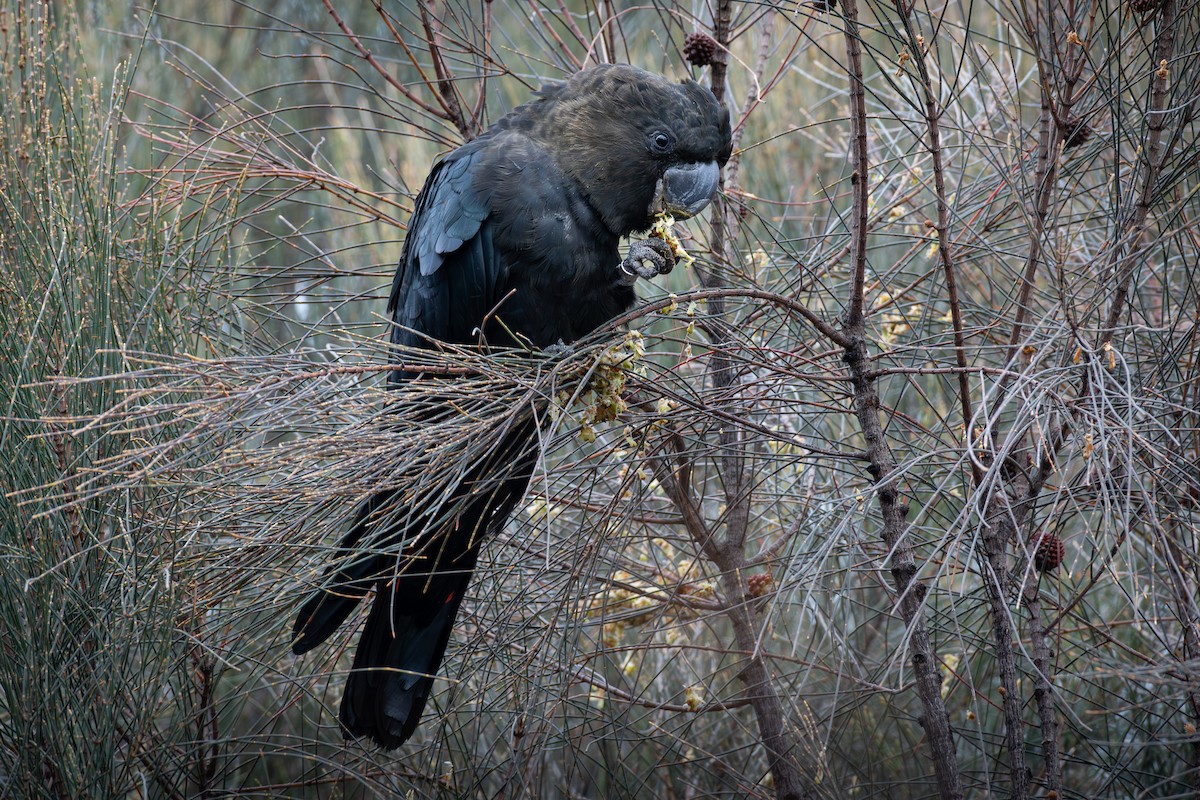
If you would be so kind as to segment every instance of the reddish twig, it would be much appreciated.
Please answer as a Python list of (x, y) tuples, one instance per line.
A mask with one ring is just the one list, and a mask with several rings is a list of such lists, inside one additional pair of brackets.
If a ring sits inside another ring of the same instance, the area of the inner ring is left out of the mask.
[(331, 0), (321, 0), (328, 12), (364, 60), (390, 85), (402, 94), (405, 98), (424, 111), (432, 115), (449, 121), (453, 120), (446, 109), (438, 109), (422, 100), (406, 86), (391, 75), (366, 47), (361, 42), (358, 37), (343, 20), (334, 7)]
[(417, 4), (423, 29), (437, 79), (438, 95), (448, 118), (466, 140), (472, 138), (476, 132), (468, 124), (461, 107), (453, 79), (445, 64), (441, 53), (440, 40), (440, 22), (428, 12), (430, 3), (422, 2)]

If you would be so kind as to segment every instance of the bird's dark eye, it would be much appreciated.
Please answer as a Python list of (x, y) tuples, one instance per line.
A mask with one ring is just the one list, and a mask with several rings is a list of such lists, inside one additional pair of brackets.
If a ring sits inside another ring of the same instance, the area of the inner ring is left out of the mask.
[(655, 152), (664, 153), (668, 152), (671, 148), (672, 141), (669, 135), (663, 132), (654, 132), (650, 138), (650, 142)]

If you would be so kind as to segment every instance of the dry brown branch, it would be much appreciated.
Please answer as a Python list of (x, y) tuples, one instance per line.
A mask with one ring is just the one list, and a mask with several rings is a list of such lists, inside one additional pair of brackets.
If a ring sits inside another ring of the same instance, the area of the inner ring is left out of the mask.
[(880, 402), (875, 380), (866, 376), (868, 359), (863, 309), (866, 263), (869, 165), (861, 49), (856, 0), (844, 0), (844, 15), (847, 75), (849, 80), (853, 201), (849, 220), (851, 243), (851, 297), (842, 330), (847, 340), (844, 358), (852, 379), (855, 412), (862, 430), (882, 518), (883, 534), (900, 612), (906, 624), (915, 687), (925, 710), (920, 722), (926, 734), (942, 798), (962, 798), (953, 734), (941, 692), (942, 680), (938, 659), (925, 623), (923, 605), (928, 588), (919, 576), (911, 544), (905, 538), (909, 505), (900, 497), (896, 462), (887, 443), (880, 421)]

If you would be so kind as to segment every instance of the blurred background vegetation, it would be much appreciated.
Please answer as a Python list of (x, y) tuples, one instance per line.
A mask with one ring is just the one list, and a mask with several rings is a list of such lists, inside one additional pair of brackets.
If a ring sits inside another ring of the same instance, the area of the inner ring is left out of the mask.
[[(1200, 7), (1181, 0), (956, 4), (543, 1), (523, 2), (172, 1), (147, 7), (5, 0), (0, 8), (0, 527), (0, 798), (265, 797), (1193, 797), (1200, 793), (1200, 408), (1197, 195)], [(406, 398), (381, 390), (387, 361), (384, 301), (413, 201), (433, 160), (527, 98), (541, 82), (608, 59), (712, 83), (725, 94), (739, 137), (720, 203), (685, 228), (697, 265), (640, 290), (647, 305), (626, 321), (642, 332), (645, 354), (615, 324), (550, 369), (450, 353), (479, 373), (480, 403), (498, 408), (527, 390), (563, 401), (526, 506), (487, 548), (422, 729), (399, 754), (341, 740), (335, 716), (354, 630), (302, 660), (289, 654), (290, 619), (357, 503), (422, 448), (469, 449), (487, 427), (466, 417), (437, 440), (394, 411)], [(689, 64), (683, 44), (696, 31), (716, 37), (715, 65)], [(611, 411), (579, 375), (587, 368), (618, 382), (623, 398)]]

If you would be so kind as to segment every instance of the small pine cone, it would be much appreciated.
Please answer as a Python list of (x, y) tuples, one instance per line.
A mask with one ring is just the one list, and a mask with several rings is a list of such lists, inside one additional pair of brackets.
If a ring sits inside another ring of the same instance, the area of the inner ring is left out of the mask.
[(715, 39), (710, 35), (704, 32), (697, 31), (686, 35), (683, 46), (683, 55), (688, 62), (699, 67), (710, 65), (716, 55), (719, 48)]
[(766, 595), (770, 591), (773, 581), (771, 573), (761, 573), (749, 576), (747, 588), (750, 596), (756, 598), (760, 598)]
[(1162, 4), (1162, 0), (1128, 0), (1128, 6), (1134, 12), (1141, 15), (1146, 15), (1151, 14), (1159, 9)]
[(1064, 124), (1064, 148), (1069, 149), (1080, 146), (1090, 139), (1093, 134), (1092, 128), (1081, 118), (1074, 116), (1069, 116)]
[(1064, 544), (1054, 533), (1043, 533), (1038, 542), (1034, 557), (1034, 563), (1038, 570), (1046, 572), (1056, 569), (1064, 560), (1066, 553)]

